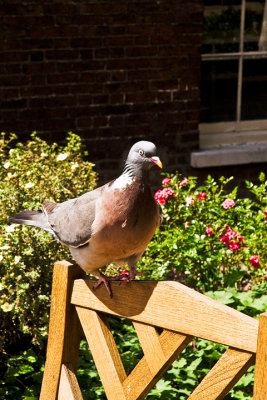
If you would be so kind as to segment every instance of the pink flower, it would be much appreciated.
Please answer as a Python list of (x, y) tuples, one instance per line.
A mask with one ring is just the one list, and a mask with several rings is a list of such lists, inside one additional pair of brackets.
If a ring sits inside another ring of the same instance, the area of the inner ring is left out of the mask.
[(185, 184), (189, 182), (189, 179), (188, 178), (184, 178), (183, 180), (179, 182), (179, 187), (181, 187)]
[(165, 204), (166, 202), (166, 197), (163, 195), (162, 190), (158, 190), (154, 195), (154, 198), (161, 204)]
[(171, 181), (171, 179), (167, 177), (162, 180), (162, 184), (163, 186), (168, 185)]
[(206, 230), (206, 235), (207, 233), (210, 237), (213, 233), (213, 230), (211, 226), (208, 226)]
[(170, 188), (166, 188), (162, 189), (162, 190), (167, 197), (172, 196), (174, 194), (174, 190), (173, 190)]
[(188, 221), (185, 222), (185, 227), (188, 227), (190, 224), (190, 222)]
[(228, 226), (226, 226), (227, 234), (226, 234), (229, 238), (230, 239), (236, 238), (240, 236), (238, 232), (234, 231)]
[(222, 202), (222, 206), (225, 210), (226, 209), (232, 208), (235, 204), (234, 200), (230, 199), (225, 199), (223, 203)]
[(194, 205), (195, 203), (194, 197), (191, 195), (189, 196), (187, 196), (186, 199), (186, 206), (189, 207), (190, 205)]
[(260, 257), (257, 255), (252, 255), (249, 259), (250, 264), (255, 268), (261, 267), (260, 266)]
[[(227, 232), (220, 238), (220, 241), (224, 244), (229, 246), (230, 250), (237, 250), (240, 248), (241, 244), (244, 240), (243, 236), (240, 235), (237, 231), (233, 231), (229, 226), (227, 226), (225, 227)], [(235, 240), (232, 239), (237, 239)]]
[(237, 242), (233, 240), (229, 242), (229, 246), (230, 250), (238, 250), (240, 247), (240, 243)]
[(174, 194), (174, 191), (170, 188), (164, 188), (161, 190), (159, 190), (155, 193), (154, 198), (161, 204), (165, 204), (167, 199)]
[(265, 275), (264, 278), (264, 280), (267, 280), (267, 275)]

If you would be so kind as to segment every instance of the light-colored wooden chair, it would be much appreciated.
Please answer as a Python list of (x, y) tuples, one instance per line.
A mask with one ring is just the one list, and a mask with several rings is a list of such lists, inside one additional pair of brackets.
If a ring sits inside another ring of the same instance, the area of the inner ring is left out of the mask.
[[(177, 282), (169, 281), (136, 281), (126, 284), (112, 283), (114, 298), (110, 298), (105, 288), (92, 289), (93, 281), (85, 278), (80, 268), (66, 262), (58, 262), (54, 267), (47, 355), (41, 391), (40, 400), (83, 400), (75, 372), (77, 368), (80, 337), (82, 327), (88, 342), (108, 400), (143, 400), (149, 391), (188, 344), (194, 336), (227, 345), (228, 349), (189, 397), (188, 400), (208, 400), (223, 399), (229, 391), (252, 364), (256, 361), (256, 367), (253, 400), (267, 400), (267, 313), (262, 314), (258, 321), (231, 308), (215, 301)], [(144, 353), (143, 357), (127, 377), (107, 321), (107, 314), (128, 318), (132, 320)], [(160, 335), (155, 327), (160, 327), (164, 330)]]

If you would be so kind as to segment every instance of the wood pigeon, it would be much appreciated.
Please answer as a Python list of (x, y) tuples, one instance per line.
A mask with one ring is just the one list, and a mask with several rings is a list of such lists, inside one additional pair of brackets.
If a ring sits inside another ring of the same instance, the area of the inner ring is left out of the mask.
[(80, 267), (86, 272), (97, 276), (98, 280), (93, 287), (97, 287), (103, 282), (112, 297), (109, 280), (126, 279), (124, 274), (117, 277), (107, 277), (98, 270), (111, 262), (118, 263), (127, 263), (130, 269), (129, 280), (133, 279), (139, 274), (136, 269), (138, 261), (160, 223), (160, 207), (152, 193), (149, 182), (149, 173), (152, 167), (156, 165), (161, 168), (162, 164), (158, 156), (156, 146), (150, 141), (140, 141), (131, 146), (122, 174), (116, 179), (92, 191), (86, 193), (76, 198), (68, 200), (62, 203), (56, 203), (49, 201), (44, 203), (42, 210), (36, 211), (23, 211), (10, 218), (10, 222), (38, 227), (48, 231), (52, 234), (63, 244), (68, 246), (73, 257)]

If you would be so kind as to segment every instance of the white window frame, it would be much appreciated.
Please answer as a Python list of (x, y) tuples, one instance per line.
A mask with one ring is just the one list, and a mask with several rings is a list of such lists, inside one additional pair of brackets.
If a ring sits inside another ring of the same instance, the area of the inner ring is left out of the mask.
[[(241, 16), (240, 29), (239, 52), (229, 53), (202, 54), (202, 62), (209, 61), (232, 60), (238, 60), (238, 75), (237, 90), (236, 113), (236, 120), (228, 122), (202, 123), (199, 124), (199, 148), (204, 151), (191, 153), (191, 165), (194, 167), (204, 167), (220, 165), (242, 164), (247, 162), (267, 162), (267, 119), (245, 121), (241, 121), (242, 93), (243, 67), (244, 60), (249, 59), (254, 59), (267, 58), (267, 51), (256, 51), (244, 52), (244, 45), (245, 21), (246, 0), (241, 0)], [(242, 153), (242, 157), (237, 157), (237, 151)], [(267, 11), (267, 7), (265, 3), (265, 14)]]

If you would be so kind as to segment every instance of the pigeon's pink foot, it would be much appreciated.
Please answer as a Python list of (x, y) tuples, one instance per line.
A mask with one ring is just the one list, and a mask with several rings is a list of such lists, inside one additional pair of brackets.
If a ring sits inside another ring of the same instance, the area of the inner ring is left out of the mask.
[(137, 271), (136, 268), (131, 268), (129, 278), (129, 280), (134, 280), (136, 276), (140, 276), (146, 273), (146, 271)]
[(113, 297), (112, 291), (110, 285), (109, 281), (118, 281), (129, 280), (129, 272), (127, 271), (123, 271), (122, 274), (116, 276), (108, 277), (103, 274), (99, 273), (99, 279), (94, 283), (93, 288), (94, 289), (95, 289), (103, 283), (104, 283), (105, 286), (111, 298)]
[(106, 276), (103, 274), (99, 273), (99, 279), (94, 283), (93, 288), (94, 289), (95, 289), (101, 285), (103, 282), (108, 292), (110, 297), (112, 298), (113, 295), (112, 292), (109, 282), (110, 278)]

